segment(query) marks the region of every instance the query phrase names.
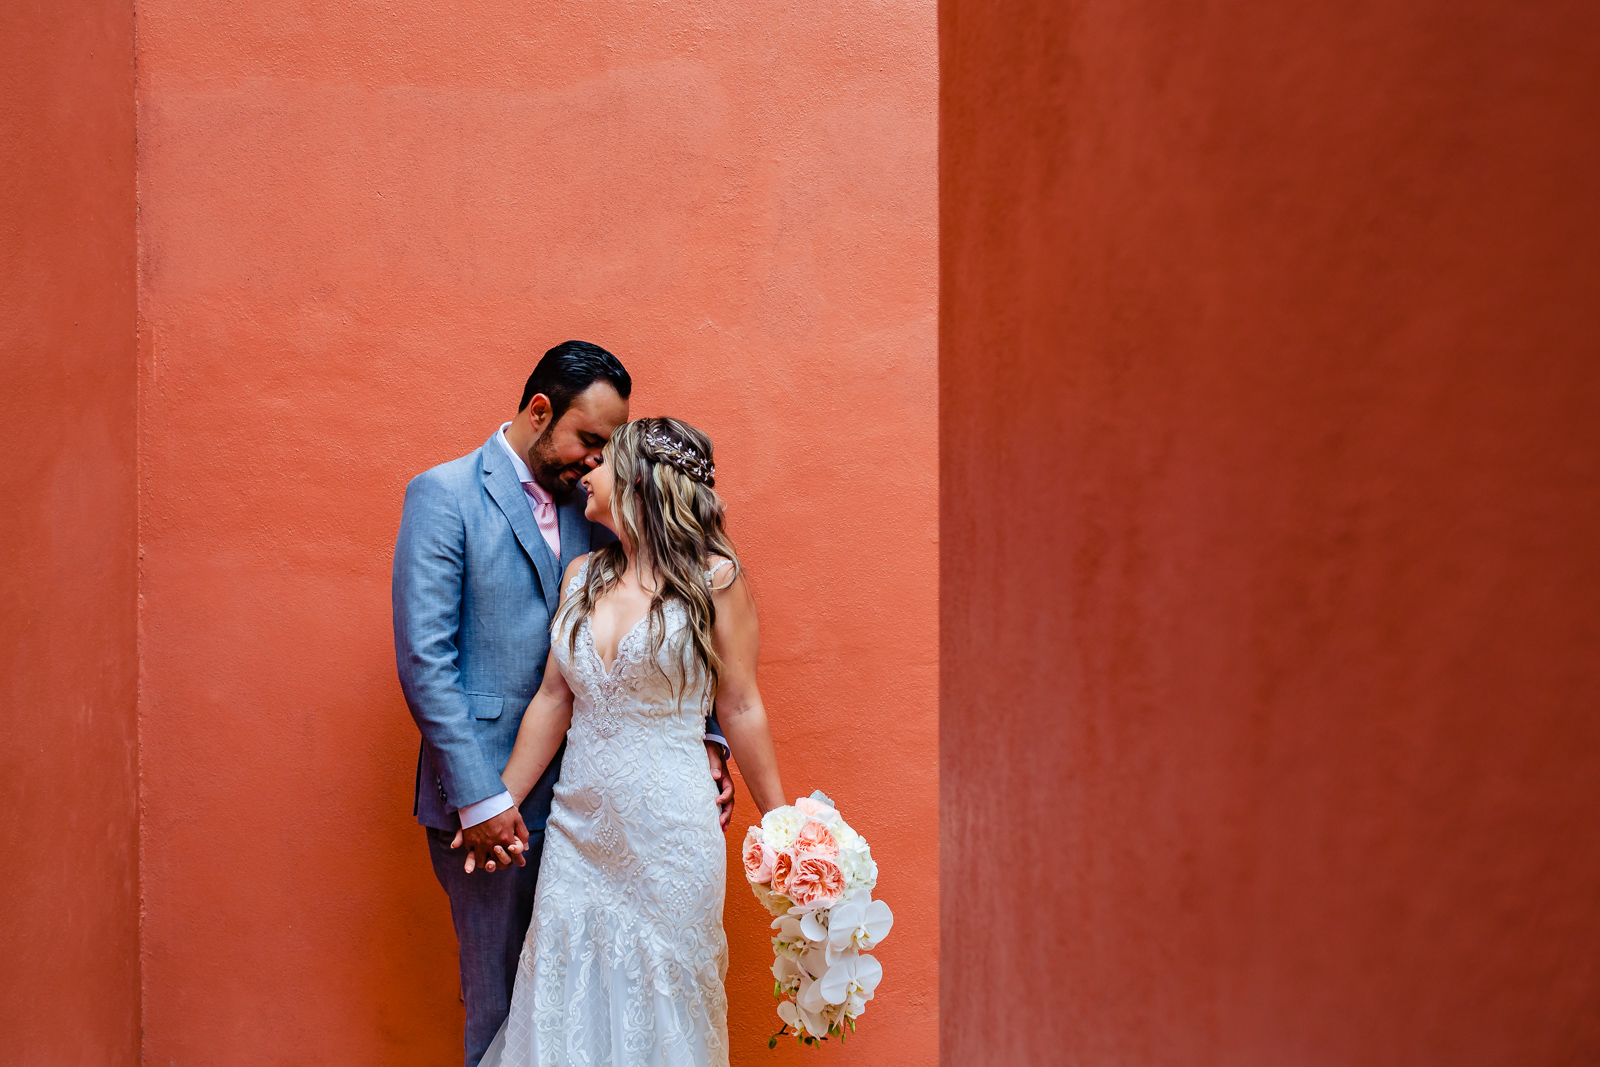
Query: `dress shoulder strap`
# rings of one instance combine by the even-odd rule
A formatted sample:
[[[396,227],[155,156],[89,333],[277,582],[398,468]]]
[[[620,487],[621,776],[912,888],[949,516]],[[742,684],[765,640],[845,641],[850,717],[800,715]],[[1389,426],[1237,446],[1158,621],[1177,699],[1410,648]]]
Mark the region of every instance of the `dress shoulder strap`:
[[[592,557],[592,553],[585,556],[569,582],[565,594],[569,596],[585,581]]]
[[[728,559],[723,560],[705,572],[705,575],[708,586],[715,588],[714,576],[725,567],[729,565],[732,561]]]

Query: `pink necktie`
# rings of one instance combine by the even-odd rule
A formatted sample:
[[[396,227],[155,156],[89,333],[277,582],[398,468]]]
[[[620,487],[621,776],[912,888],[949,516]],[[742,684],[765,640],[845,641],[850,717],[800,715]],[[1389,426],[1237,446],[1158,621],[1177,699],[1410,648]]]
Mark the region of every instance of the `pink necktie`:
[[[541,491],[535,482],[528,481],[521,483],[532,506],[537,525],[544,539],[558,561],[561,557],[558,516],[552,499],[545,493]]]

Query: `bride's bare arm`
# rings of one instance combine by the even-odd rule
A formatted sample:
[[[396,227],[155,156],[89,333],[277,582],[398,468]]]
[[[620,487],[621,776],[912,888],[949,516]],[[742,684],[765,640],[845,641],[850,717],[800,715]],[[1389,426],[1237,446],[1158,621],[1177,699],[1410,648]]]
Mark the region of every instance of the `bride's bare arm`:
[[[753,595],[742,573],[724,587],[712,590],[717,613],[712,640],[722,664],[716,707],[717,716],[743,778],[762,813],[786,803],[781,785],[775,749],[757,683],[759,632]]]
[[[552,650],[540,688],[525,711],[511,755],[501,778],[519,806],[532,790],[559,748],[571,724],[573,695],[558,665]]]
[[[573,694],[559,667],[552,647],[540,688],[525,711],[513,750],[501,778],[519,806],[536,784],[560,746],[570,726],[573,707]],[[579,557],[570,564],[562,581],[562,603],[566,596],[566,589],[585,557]]]

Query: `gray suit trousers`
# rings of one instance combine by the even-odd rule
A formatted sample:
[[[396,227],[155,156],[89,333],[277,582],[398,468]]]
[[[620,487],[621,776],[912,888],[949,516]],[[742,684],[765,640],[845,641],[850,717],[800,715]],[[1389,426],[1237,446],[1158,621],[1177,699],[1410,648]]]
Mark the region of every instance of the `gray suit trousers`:
[[[476,1067],[508,1014],[518,961],[531,918],[544,840],[543,830],[532,831],[527,865],[507,870],[464,872],[465,851],[448,847],[455,832],[426,827],[426,833],[434,871],[449,898],[453,924],[458,939],[462,994],[466,1009],[464,1045],[466,1067]],[[524,803],[523,818],[529,821],[529,804]]]

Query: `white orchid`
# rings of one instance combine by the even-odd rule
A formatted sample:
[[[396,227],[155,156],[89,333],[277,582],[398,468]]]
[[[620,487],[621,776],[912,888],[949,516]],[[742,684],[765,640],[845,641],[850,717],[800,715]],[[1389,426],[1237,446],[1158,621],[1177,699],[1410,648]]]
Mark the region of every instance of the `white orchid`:
[[[830,909],[820,909],[803,914],[798,921],[798,926],[801,933],[806,939],[813,942],[822,943],[827,941],[829,937],[829,927]]]
[[[825,946],[817,943],[808,943],[808,947],[799,960],[800,966],[811,976],[815,978],[821,978],[829,968]]]
[[[773,938],[774,951],[778,955],[798,963],[805,952],[811,947],[802,929],[803,923],[792,916],[786,915],[779,917],[772,922],[771,927],[779,932]]]
[[[824,1014],[829,1006],[821,997],[818,982],[809,976],[801,976],[798,992],[793,1001],[782,1001],[778,1007],[778,1014],[785,1023],[816,1038],[824,1038],[829,1034],[830,1025]]]
[[[882,966],[873,956],[848,951],[834,963],[820,981],[813,986],[822,1000],[829,1004],[861,1005],[853,1012],[846,1011],[851,1018],[864,1010],[865,1002],[871,999],[883,973]]]
[[[771,970],[778,988],[782,993],[794,992],[798,990],[803,973],[798,963],[792,957],[781,955],[776,957]]]
[[[811,1032],[811,1019],[802,1013],[794,1002],[789,1000],[783,1000],[778,1004],[777,1013],[782,1021],[797,1032]],[[820,1020],[814,1020],[817,1025],[821,1025]]]
[[[849,951],[870,951],[885,939],[892,928],[894,919],[892,911],[885,902],[872,900],[869,892],[862,890],[854,893],[832,908],[827,915],[827,959],[830,965]],[[806,937],[815,940],[810,931],[803,929],[812,916],[807,916],[800,924]]]

